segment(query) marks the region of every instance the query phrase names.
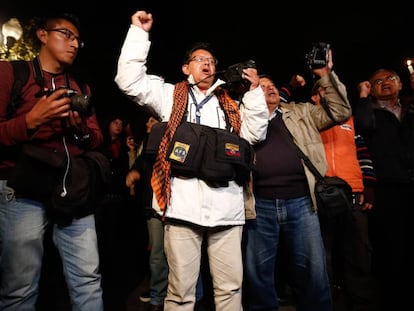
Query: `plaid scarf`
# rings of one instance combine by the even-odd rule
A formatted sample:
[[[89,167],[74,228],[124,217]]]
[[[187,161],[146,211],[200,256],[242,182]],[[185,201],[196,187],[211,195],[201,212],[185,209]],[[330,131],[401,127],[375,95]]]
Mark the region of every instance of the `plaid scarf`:
[[[157,156],[153,167],[153,171],[151,179],[151,185],[161,210],[165,211],[170,199],[171,191],[170,184],[171,166],[171,162],[167,160],[167,151],[171,143],[173,137],[182,120],[187,107],[189,85],[187,81],[183,81],[176,84],[174,91],[174,101],[170,118],[163,136],[160,143]],[[224,110],[235,133],[240,135],[241,121],[239,109],[237,103],[230,97],[225,89],[221,88],[217,88],[215,92],[220,104]]]

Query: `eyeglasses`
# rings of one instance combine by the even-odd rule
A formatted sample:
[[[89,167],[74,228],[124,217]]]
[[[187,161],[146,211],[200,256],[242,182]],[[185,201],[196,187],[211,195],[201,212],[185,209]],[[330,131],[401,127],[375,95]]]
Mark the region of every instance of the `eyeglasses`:
[[[59,28],[55,29],[44,29],[48,32],[58,32],[64,35],[67,40],[72,41],[77,40],[79,45],[79,48],[83,48],[84,46],[84,42],[79,38],[81,37],[77,36],[71,31],[65,28]]]
[[[381,85],[385,82],[383,81],[396,81],[398,80],[396,76],[392,75],[381,79],[377,79],[373,81],[373,84],[376,85]]]
[[[197,56],[193,56],[188,62],[195,61],[199,63],[203,63],[208,62],[209,65],[217,65],[218,61],[215,58],[211,57]]]

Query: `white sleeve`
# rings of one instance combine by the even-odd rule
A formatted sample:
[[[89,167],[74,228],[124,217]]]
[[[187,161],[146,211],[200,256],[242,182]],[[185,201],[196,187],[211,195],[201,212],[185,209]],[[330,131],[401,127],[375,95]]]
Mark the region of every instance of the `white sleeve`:
[[[121,91],[134,102],[150,112],[159,116],[162,118],[169,114],[172,103],[172,94],[174,86],[168,83],[165,83],[164,79],[158,76],[147,74],[146,62],[151,43],[148,38],[148,33],[135,25],[131,25],[129,29],[119,56],[115,81]]]
[[[252,144],[254,144],[263,140],[266,138],[267,129],[269,112],[267,106],[264,93],[260,86],[254,89],[254,90],[246,92],[243,97],[242,102],[240,106],[240,110],[242,121],[241,131],[240,135],[247,140]]]

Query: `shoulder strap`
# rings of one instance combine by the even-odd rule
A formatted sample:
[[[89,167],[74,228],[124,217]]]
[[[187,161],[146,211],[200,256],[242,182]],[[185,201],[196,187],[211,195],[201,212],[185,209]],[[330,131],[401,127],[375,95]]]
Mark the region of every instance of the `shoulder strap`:
[[[15,113],[22,100],[22,90],[23,86],[27,83],[29,76],[29,65],[31,64],[33,68],[35,80],[38,85],[42,88],[44,83],[43,76],[38,59],[36,56],[32,61],[20,60],[14,60],[10,62],[13,68],[13,72],[14,78],[12,90],[10,103],[7,109],[7,118],[11,118]]]
[[[298,145],[294,142],[293,137],[289,130],[286,127],[287,131],[288,132],[281,131],[282,135],[286,142],[292,146],[295,150],[300,158],[304,161],[305,164],[314,175],[317,180],[319,180],[323,178],[323,177],[316,167],[315,167],[306,154],[302,151]]]
[[[333,121],[335,125],[340,125],[341,123],[336,120],[332,114],[332,113],[326,100],[324,97],[320,96],[320,103],[321,105],[324,109],[331,120]]]
[[[28,62],[24,60],[15,60],[10,62],[13,68],[14,81],[13,84],[10,104],[8,105],[6,117],[9,118],[14,114],[18,106],[21,102],[21,92],[22,88],[26,83],[28,79],[29,75],[29,69]]]

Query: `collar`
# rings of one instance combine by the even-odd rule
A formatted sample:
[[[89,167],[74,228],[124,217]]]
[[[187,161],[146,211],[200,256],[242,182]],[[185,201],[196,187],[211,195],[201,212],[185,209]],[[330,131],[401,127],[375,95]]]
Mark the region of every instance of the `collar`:
[[[278,113],[283,114],[283,112],[280,106],[278,106],[274,111],[269,114],[269,121],[273,119]]]
[[[392,113],[399,119],[400,119],[401,115],[401,103],[399,98],[395,104],[396,105],[391,106],[390,101],[386,100],[378,100],[374,102],[374,108],[386,110]]]

